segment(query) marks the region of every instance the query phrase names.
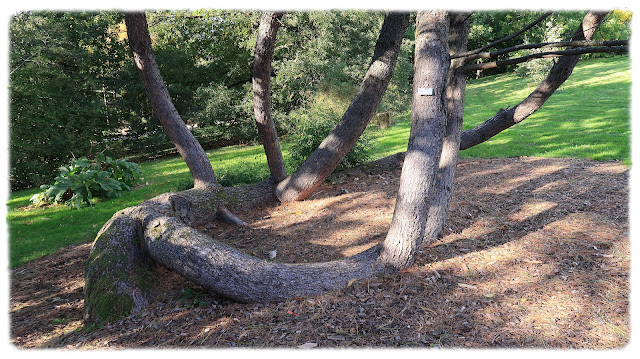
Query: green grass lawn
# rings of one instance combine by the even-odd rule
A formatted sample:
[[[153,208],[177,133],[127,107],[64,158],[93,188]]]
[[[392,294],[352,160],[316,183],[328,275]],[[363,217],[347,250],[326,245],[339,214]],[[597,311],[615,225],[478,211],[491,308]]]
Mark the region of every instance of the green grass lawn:
[[[584,61],[579,64],[570,78],[538,112],[522,123],[503,132],[487,142],[461,152],[461,157],[512,157],[525,156],[589,158],[597,160],[618,160],[630,165],[630,89],[631,83],[630,60],[628,56]],[[71,210],[63,205],[25,210],[31,196],[40,191],[36,189],[17,191],[10,194],[7,217],[10,249],[10,266],[15,267],[64,247],[93,240],[101,226],[117,211],[165,192],[186,189],[192,183],[187,167],[179,157],[141,163],[143,175],[142,185],[118,198],[106,200],[90,208]],[[477,125],[495,114],[501,107],[514,106],[534,89],[531,81],[507,75],[498,75],[468,82],[465,115],[465,129]],[[232,146],[207,152],[220,182],[225,185],[258,181],[269,176],[262,146]],[[406,150],[409,131],[409,113],[399,115],[400,120],[396,125],[384,130],[368,128],[374,139],[370,154],[373,160]],[[283,143],[283,156],[287,157],[288,145]]]

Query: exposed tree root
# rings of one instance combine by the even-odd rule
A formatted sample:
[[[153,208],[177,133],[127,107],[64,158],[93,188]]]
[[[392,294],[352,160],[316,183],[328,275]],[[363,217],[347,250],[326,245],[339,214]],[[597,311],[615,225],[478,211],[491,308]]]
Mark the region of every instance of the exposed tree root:
[[[245,222],[227,209],[223,207],[218,210],[217,215],[218,218],[226,223],[242,227],[250,227],[250,225]]]

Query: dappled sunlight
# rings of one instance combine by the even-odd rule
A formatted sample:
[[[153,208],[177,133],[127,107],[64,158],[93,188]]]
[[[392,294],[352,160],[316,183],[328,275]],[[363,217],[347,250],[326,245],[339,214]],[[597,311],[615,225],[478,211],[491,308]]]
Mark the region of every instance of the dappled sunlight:
[[[456,278],[457,286],[448,296],[449,300],[456,302],[466,311],[473,309],[468,320],[479,330],[489,333],[494,337],[482,339],[493,345],[505,345],[524,346],[533,343],[555,346],[562,342],[569,342],[578,347],[587,342],[595,344],[595,348],[616,346],[629,340],[628,299],[628,287],[625,279],[628,274],[628,239],[626,231],[611,221],[596,215],[576,213],[554,221],[534,232],[492,248],[466,253],[444,260],[427,263],[419,269],[423,272],[452,273]],[[578,333],[572,330],[576,325],[582,328]]]
[[[526,174],[516,177],[512,177],[504,181],[497,181],[490,186],[484,188],[479,190],[479,193],[492,194],[498,194],[505,193],[509,191],[515,190],[523,184],[536,178],[540,177],[559,171],[565,167],[554,165],[548,166],[538,166],[529,170]],[[523,161],[535,161],[535,159],[523,159]]]
[[[568,189],[568,188],[573,185],[567,180],[561,179],[563,180],[558,180],[545,184],[542,186],[534,190],[533,193],[540,193],[538,194],[550,193]]]
[[[558,205],[554,202],[544,201],[537,201],[523,204],[521,208],[518,212],[510,214],[508,217],[510,220],[517,221],[522,221],[528,218],[533,217],[551,209]]]
[[[126,318],[119,324],[86,332],[82,322],[82,273],[64,269],[67,265],[43,263],[56,283],[25,280],[21,291],[41,284],[26,294],[12,296],[11,319],[35,324],[13,335],[13,340],[31,346],[65,346],[69,348],[125,348],[133,342],[143,346],[189,346],[300,345],[297,341],[313,337],[319,346],[354,345],[398,340],[409,345],[438,345],[449,347],[618,348],[628,342],[630,330],[628,309],[630,252],[627,217],[628,165],[571,159],[523,158],[460,160],[451,206],[442,237],[419,249],[415,265],[397,274],[356,281],[346,289],[311,298],[296,298],[279,304],[236,304],[209,293],[166,270],[161,271],[162,292],[149,310]],[[400,172],[399,167],[392,172],[349,171],[335,174],[307,200],[268,208],[261,208],[237,214],[254,228],[242,229],[215,222],[198,229],[251,255],[270,261],[292,263],[321,262],[353,255],[383,241],[391,221]],[[58,258],[82,269],[88,252],[73,260]],[[504,185],[503,192],[486,190]],[[267,255],[273,249],[278,251],[273,259]]]

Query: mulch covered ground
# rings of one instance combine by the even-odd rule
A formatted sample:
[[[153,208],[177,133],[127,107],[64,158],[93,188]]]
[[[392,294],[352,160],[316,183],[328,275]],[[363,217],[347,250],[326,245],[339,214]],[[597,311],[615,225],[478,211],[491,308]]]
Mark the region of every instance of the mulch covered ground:
[[[75,349],[217,347],[446,347],[469,348],[513,347],[524,348],[619,348],[630,341],[629,298],[630,251],[628,217],[628,167],[618,163],[568,159],[463,159],[459,165],[455,193],[443,238],[421,249],[414,267],[391,276],[358,281],[346,289],[310,298],[299,298],[276,304],[238,304],[208,293],[172,273],[161,269],[158,296],[149,310],[104,327],[83,327],[83,271],[91,244],[74,246],[11,271],[10,326],[12,344],[20,348],[60,348]],[[400,170],[372,174],[355,170],[336,175],[307,201],[238,214],[255,229],[239,229],[216,223],[201,229],[258,257],[268,259],[270,252],[277,255],[271,260],[300,263],[333,259],[354,254],[383,240],[392,216]]]

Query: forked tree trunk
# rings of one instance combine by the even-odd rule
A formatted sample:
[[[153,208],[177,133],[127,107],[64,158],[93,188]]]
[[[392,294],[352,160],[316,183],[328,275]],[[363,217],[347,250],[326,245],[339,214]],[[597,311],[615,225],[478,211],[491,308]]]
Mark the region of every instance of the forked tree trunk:
[[[302,165],[292,174],[277,185],[276,194],[281,202],[287,202],[301,200],[310,195],[332,173],[356,142],[375,113],[385,92],[393,73],[404,34],[408,26],[409,13],[386,13],[375,48],[371,64],[354,99],[337,125]]]
[[[446,83],[450,62],[448,48],[448,30],[449,22],[447,13],[443,11],[422,11],[417,14],[414,66],[414,76],[412,104],[411,127],[407,151],[405,157],[393,216],[389,231],[385,239],[379,261],[398,269],[404,269],[413,264],[416,251],[423,238],[431,199],[434,194],[434,183],[438,168],[447,120],[446,107]]]
[[[226,190],[217,184],[212,170],[200,170],[204,163],[204,151],[193,158],[191,152],[183,155],[196,181],[196,188],[178,193],[164,194],[134,207],[120,211],[103,227],[95,241],[85,274],[85,322],[108,322],[145,307],[149,301],[153,278],[150,258],[210,290],[238,301],[257,302],[277,301],[293,297],[313,295],[346,286],[353,279],[365,278],[385,271],[387,265],[402,270],[413,263],[416,249],[425,236],[429,209],[433,207],[435,194],[450,194],[436,179],[448,176],[452,160],[441,159],[441,154],[452,153],[450,149],[442,151],[445,134],[453,136],[449,141],[455,143],[456,121],[460,120],[461,99],[459,74],[451,73],[445,78],[449,68],[447,41],[448,16],[443,12],[419,12],[417,23],[414,88],[410,137],[401,177],[401,182],[390,230],[383,244],[355,256],[332,262],[312,264],[282,264],[263,261],[222,244],[192,228],[196,225],[213,221],[225,204],[233,203],[235,208],[249,208],[272,198],[262,195],[274,187],[268,182]],[[163,114],[172,141],[184,149],[193,148],[175,123],[182,123],[171,103],[154,61],[144,14],[127,14],[127,24],[137,65],[155,111]],[[467,30],[452,26],[452,46],[457,46],[457,35]],[[433,89],[432,95],[422,95],[422,89]],[[446,131],[448,110],[450,114],[450,129]],[[400,158],[396,155],[390,163],[397,163]]]
[[[430,243],[438,238],[444,225],[453,193],[455,172],[457,164],[464,110],[464,99],[466,87],[466,73],[461,69],[464,64],[464,59],[452,59],[447,76],[446,88],[447,110],[447,121],[439,166],[434,185],[434,193],[430,198],[428,205],[429,209],[425,231],[421,244]],[[449,45],[450,53],[466,52],[470,23],[470,13],[451,13],[450,17],[449,36]]]
[[[271,64],[273,55],[276,36],[283,13],[264,12],[261,18],[254,54],[253,73],[253,98],[254,114],[258,130],[265,152],[271,176],[272,182],[279,182],[286,178],[286,170],[280,146],[274,121],[272,117],[270,96],[271,88]]]
[[[169,93],[159,72],[152,49],[145,13],[125,13],[125,20],[128,38],[138,72],[154,112],[169,137],[186,163],[194,180],[194,186],[198,188],[218,185],[214,172],[204,150],[186,126],[172,102]]]
[[[512,126],[521,122],[538,110],[555,91],[568,79],[579,60],[580,55],[560,57],[554,65],[547,76],[528,97],[515,107],[506,110],[502,109],[494,116],[483,123],[471,129],[463,131],[461,139],[460,150],[470,148],[487,140],[504,130]],[[605,17],[606,13],[600,12],[588,12],[585,16],[581,24],[578,29],[572,37],[570,41],[591,40],[595,32]]]

